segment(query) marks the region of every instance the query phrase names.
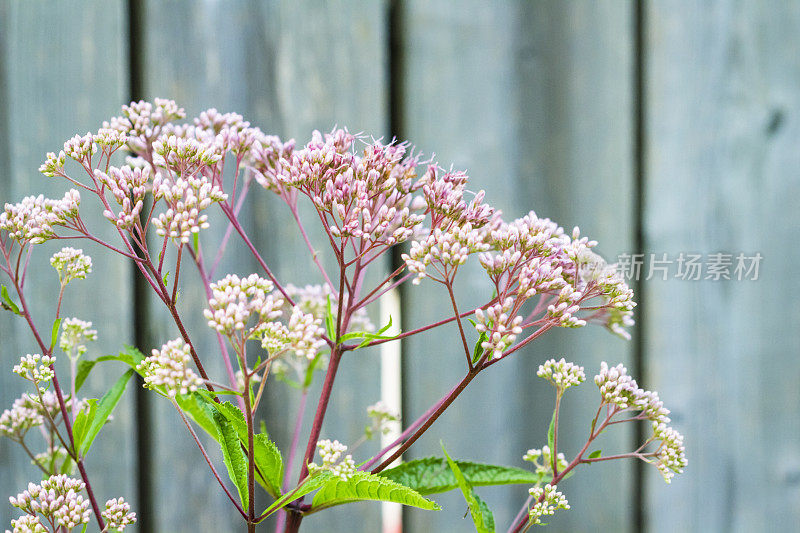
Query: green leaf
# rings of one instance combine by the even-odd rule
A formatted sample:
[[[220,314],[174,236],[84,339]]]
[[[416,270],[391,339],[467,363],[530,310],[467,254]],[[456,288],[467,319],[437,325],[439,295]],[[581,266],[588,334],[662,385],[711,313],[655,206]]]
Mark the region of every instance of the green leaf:
[[[199,248],[199,233],[193,233],[192,238],[193,238],[192,242],[193,250],[196,254],[198,254]]]
[[[116,355],[108,355],[99,357],[94,360],[81,360],[78,364],[75,381],[76,391],[80,389],[97,363],[108,361],[117,361],[125,363],[133,369],[138,372],[136,368],[139,363],[146,357],[135,348],[129,346],[125,346],[125,350]]]
[[[281,485],[283,478],[283,463],[281,454],[276,445],[270,440],[266,434],[261,433],[254,436],[254,457],[256,469],[256,479],[274,498],[278,498],[281,493]]]
[[[484,351],[482,344],[488,340],[488,336],[485,332],[481,332],[479,337],[475,345],[472,360],[473,363],[477,363],[483,355]]]
[[[339,341],[344,342],[351,339],[359,338],[364,340],[354,348],[357,349],[361,348],[377,340],[389,340],[397,338],[400,334],[392,335],[383,335],[392,325],[392,318],[390,315],[388,323],[375,333],[372,333],[364,331],[350,332],[342,336]]]
[[[178,395],[175,398],[180,408],[196,423],[213,438],[219,442],[217,426],[214,420],[214,416],[215,410],[212,403],[201,395],[196,393],[188,393],[190,394]]]
[[[62,322],[62,318],[57,318],[54,322],[52,327],[51,338],[51,349],[56,346],[59,330],[60,332],[60,326]]]
[[[555,453],[554,447],[555,435],[556,411],[554,410],[550,425],[548,430],[547,437],[548,445],[551,453]]]
[[[0,294],[2,297],[2,305],[3,309],[10,311],[22,317],[22,314],[19,308],[12,300],[5,285],[1,285],[0,288]]]
[[[440,510],[439,506],[434,502],[425,498],[414,490],[384,477],[366,472],[356,472],[351,479],[344,480],[337,476],[331,477],[314,497],[311,512],[334,506],[357,501],[363,501],[367,500],[393,502],[429,510]]]
[[[76,447],[79,451],[89,429],[96,416],[98,399],[86,399],[87,406],[85,407],[77,413],[73,426],[73,439]]]
[[[458,488],[458,484],[445,458],[437,457],[428,457],[410,461],[389,469],[382,471],[379,475],[409,487],[424,495],[446,492]],[[486,486],[516,484],[522,484],[533,485],[540,482],[540,477],[534,473],[520,468],[486,464],[457,460],[456,463],[463,475],[472,486]]]
[[[475,494],[472,485],[470,485],[462,473],[456,462],[452,460],[442,444],[442,449],[449,466],[468,505],[470,513],[478,533],[494,533],[495,531],[493,515],[486,504]]]
[[[336,338],[335,321],[332,310],[331,298],[329,294],[327,297],[325,317],[325,323],[327,334],[330,339],[335,342]]]
[[[275,444],[270,440],[266,434],[255,434],[254,439],[254,457],[256,469],[256,481],[275,498],[280,497],[283,472],[283,464],[280,452]],[[244,415],[238,407],[228,402],[222,403],[216,403],[208,402],[208,405],[224,416],[234,430],[239,440],[245,454],[249,454],[248,429]]]
[[[132,369],[125,372],[116,382],[112,387],[99,401],[96,405],[96,413],[88,423],[85,435],[80,439],[80,445],[76,440],[76,446],[80,449],[82,454],[86,455],[96,437],[106,422],[121,398],[124,391],[129,380],[134,373]]]
[[[223,455],[224,463],[228,471],[230,478],[237,488],[243,508],[247,509],[249,505],[248,486],[248,467],[246,458],[235,429],[225,416],[218,411],[213,413],[213,418],[217,426],[218,438]]]
[[[262,514],[260,519],[263,519],[289,504],[321,487],[332,478],[331,472],[321,472],[313,476],[307,477],[298,487],[284,495],[279,499],[272,503]]]
[[[592,452],[588,457],[590,459],[600,458],[602,453],[601,450],[596,450]]]

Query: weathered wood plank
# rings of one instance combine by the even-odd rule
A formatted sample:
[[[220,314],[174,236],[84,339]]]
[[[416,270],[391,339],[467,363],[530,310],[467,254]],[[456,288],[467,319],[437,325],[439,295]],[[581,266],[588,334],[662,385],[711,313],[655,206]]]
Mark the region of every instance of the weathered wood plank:
[[[440,164],[468,169],[473,190],[487,189],[487,199],[502,209],[509,220],[533,210],[568,227],[579,224],[585,234],[599,240],[608,259],[632,246],[631,166],[631,19],[628,5],[614,2],[526,2],[485,4],[481,2],[412,2],[408,2],[402,13],[403,28],[405,136],[426,152],[436,151]],[[538,365],[548,358],[564,356],[585,366],[588,377],[602,360],[629,362],[631,347],[597,327],[576,331],[554,331],[515,357],[485,372],[412,450],[415,457],[438,453],[441,437],[454,457],[522,466],[521,457],[528,448],[544,445],[554,399],[551,387],[535,376]],[[563,484],[573,509],[550,520],[553,530],[574,531],[588,526],[592,530],[623,531],[630,527],[625,483],[630,480],[627,465],[598,466]],[[412,421],[463,375],[463,355],[452,348],[457,332],[454,327],[405,343],[406,415]],[[568,453],[575,453],[585,441],[588,423],[597,401],[597,390],[590,383],[566,395],[567,413],[560,437]],[[441,513],[408,512],[410,530],[461,531],[468,527],[460,520],[466,508],[460,493],[436,497],[446,509]],[[445,290],[430,286],[405,294],[405,330],[447,314]],[[480,490],[494,512],[499,527],[504,530],[527,496],[526,487]],[[460,274],[465,296],[459,305],[467,309],[492,292],[477,262]],[[630,437],[624,430],[606,441],[611,448],[628,448]]]
[[[205,2],[149,3],[145,14],[147,71],[144,85],[147,95],[173,98],[192,115],[212,106],[222,111],[235,111],[266,132],[306,142],[313,129],[329,130],[336,124],[381,136],[385,131],[385,92],[383,42],[384,2],[347,2],[324,4],[313,2]],[[189,438],[181,436],[165,450],[158,449],[156,499],[167,512],[159,513],[159,530],[192,531],[199,524],[216,531],[231,531],[240,520],[230,512],[229,503],[213,481]],[[320,282],[285,206],[254,184],[249,200],[253,205],[242,214],[247,230],[279,279],[297,285]],[[365,419],[351,416],[365,414],[365,407],[379,398],[379,362],[376,354],[360,353],[342,363],[322,436],[353,442],[362,433]],[[299,394],[280,383],[270,383],[263,415],[271,435],[287,457]],[[353,523],[361,523],[367,532],[379,521],[379,506],[373,503],[346,507],[308,518],[307,529],[324,527],[325,531],[354,531]],[[215,279],[229,272],[243,274],[260,271],[246,251],[233,243],[230,258],[221,265]],[[192,335],[208,348],[209,359],[215,358],[216,343],[201,316],[195,312],[189,319]],[[156,432],[162,440],[173,433],[177,415],[159,407]],[[332,256],[326,254],[315,219],[308,218],[311,237],[322,251],[322,258],[329,266]],[[185,310],[206,306],[200,294],[185,294]],[[310,394],[305,429],[307,433],[319,393],[318,386]],[[216,217],[206,235],[212,243],[225,228]],[[222,376],[222,367],[211,364],[210,373]],[[177,29],[173,20],[187,21]],[[271,520],[259,529],[271,529]]]
[[[647,2],[647,164],[645,232],[649,251],[675,258],[680,253],[701,253],[706,264],[710,253],[732,253],[731,281],[653,281],[646,283],[648,381],[673,411],[673,424],[685,435],[689,468],[666,487],[656,472],[648,472],[648,519],[650,531],[773,531],[790,529],[799,519],[800,426],[798,389],[800,332],[797,327],[800,286],[796,278],[798,251],[791,243],[800,224],[797,139],[800,135],[800,60],[796,52],[800,42],[800,6],[794,2]],[[735,280],[736,254],[751,256],[759,252],[764,256],[758,281]]]
[[[1,68],[0,109],[4,142],[0,146],[0,202],[15,202],[30,194],[62,195],[68,184],[62,180],[47,178],[36,172],[47,151],[59,151],[64,141],[79,132],[96,131],[102,120],[115,112],[126,91],[125,2],[11,2],[0,5]],[[68,287],[62,314],[92,321],[99,333],[99,341],[89,346],[88,357],[119,351],[123,343],[131,341],[130,272],[126,263],[83,241],[66,243],[62,241],[36,246],[29,271],[26,291],[39,329],[49,336],[54,307],[53,295],[58,293],[57,278],[47,258],[66,244],[83,249],[94,259],[94,272],[84,281],[76,281]],[[124,496],[136,508],[136,490],[132,473],[134,464],[132,402],[128,393],[117,408],[114,419],[94,445],[85,463],[101,506],[110,497]],[[26,353],[38,351],[27,326],[7,312],[0,319],[0,358],[4,370],[0,376],[0,410],[5,409],[25,390],[23,381],[9,371],[15,360]],[[3,438],[0,442],[0,490],[0,528],[5,529],[18,514],[6,501],[40,476],[15,445]],[[82,392],[98,397],[122,371],[120,367],[97,368]],[[80,208],[88,226],[106,237],[112,237],[113,230],[87,196]],[[57,364],[63,383],[68,383],[68,362],[64,356]],[[110,297],[89,297],[99,286]],[[80,173],[74,166],[69,168],[77,177]]]

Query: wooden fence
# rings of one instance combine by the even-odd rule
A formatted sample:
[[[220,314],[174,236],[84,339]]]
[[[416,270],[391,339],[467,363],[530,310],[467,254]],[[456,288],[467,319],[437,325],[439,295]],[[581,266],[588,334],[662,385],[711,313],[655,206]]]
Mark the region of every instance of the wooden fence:
[[[64,187],[35,172],[45,155],[77,132],[91,131],[133,97],[172,97],[192,115],[209,107],[238,112],[265,131],[304,141],[313,129],[326,130],[337,124],[378,136],[399,135],[447,165],[468,169],[473,185],[512,218],[534,210],[597,239],[606,258],[644,259],[634,340],[626,343],[597,328],[554,332],[479,378],[408,456],[438,453],[440,438],[458,458],[522,466],[522,453],[543,444],[553,402],[551,388],[534,375],[545,358],[564,356],[594,371],[602,360],[625,363],[672,408],[673,425],[685,435],[690,467],[667,487],[653,467],[617,462],[592,465],[562,485],[573,508],[552,518],[552,531],[780,531],[800,522],[800,249],[796,244],[800,213],[800,2],[785,0],[624,2],[615,0],[531,1],[382,0],[336,1],[1,1],[0,6],[0,202]],[[102,498],[124,495],[141,514],[140,532],[234,531],[235,517],[174,412],[160,402],[150,402],[132,388],[87,462]],[[114,352],[124,343],[159,344],[171,335],[156,303],[137,297],[130,266],[95,253],[94,283],[113,290],[71,295],[65,304],[70,314],[94,321],[100,333],[98,352]],[[459,379],[461,357],[443,334],[403,343],[403,414],[411,422]],[[277,204],[260,197],[243,214],[279,278],[307,282],[314,278]],[[362,354],[344,361],[325,431],[356,438],[363,422],[346,417],[380,397],[378,354]],[[23,388],[9,368],[18,356],[34,350],[30,333],[8,315],[0,319],[0,410],[10,405]],[[381,506],[364,502],[308,519],[311,531],[377,531]],[[460,494],[441,495],[442,513],[405,511],[405,531],[468,531]],[[583,441],[596,392],[587,384],[568,397],[560,442],[573,454]],[[36,475],[28,460],[7,440],[0,440],[0,496],[15,495]],[[403,328],[445,315],[441,295],[430,289],[402,292]],[[501,524],[507,524],[526,496],[523,487],[480,490]],[[58,282],[48,268],[35,266],[29,288],[35,316],[45,317]],[[704,270],[698,282],[677,277],[681,254],[700,254]],[[289,392],[271,392],[268,417],[294,412],[298,400]],[[762,256],[758,280],[736,280],[736,257]],[[708,279],[715,253],[730,254],[730,279]],[[622,431],[608,435],[603,450],[629,449],[635,435]],[[242,275],[257,270],[248,259],[233,259],[222,268]],[[115,368],[94,374],[88,386],[96,393]],[[14,510],[0,501],[0,529],[8,526]],[[483,278],[472,268],[461,279],[465,291]],[[212,342],[198,312],[189,326]],[[204,306],[201,294],[185,294],[186,309]],[[289,429],[275,427],[272,436],[285,448]]]

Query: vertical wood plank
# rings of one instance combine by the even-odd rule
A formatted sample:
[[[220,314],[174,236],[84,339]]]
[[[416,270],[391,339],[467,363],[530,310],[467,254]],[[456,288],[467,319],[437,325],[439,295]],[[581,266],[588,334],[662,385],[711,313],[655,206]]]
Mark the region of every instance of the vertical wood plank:
[[[734,253],[732,272],[739,254],[764,256],[758,281],[654,281],[647,283],[647,362],[650,384],[673,410],[673,424],[685,435],[689,467],[667,487],[655,472],[648,472],[648,530],[762,531],[787,529],[800,518],[800,428],[798,382],[800,375],[799,284],[796,278],[798,251],[792,244],[800,219],[797,203],[800,193],[798,138],[800,134],[800,60],[796,52],[800,42],[800,4],[748,1],[735,3],[663,2],[647,3],[647,125],[646,238],[649,249],[659,254],[702,253]]]
[[[67,188],[67,181],[43,177],[37,170],[47,151],[59,151],[64,141],[76,134],[96,130],[103,119],[114,113],[127,91],[126,74],[125,10],[123,2],[32,2],[10,1],[0,5],[0,69],[0,109],[3,142],[0,146],[0,202],[16,202],[26,195],[42,193],[60,197]],[[54,308],[53,295],[58,293],[57,276],[47,259],[64,245],[81,248],[93,258],[94,272],[84,281],[77,281],[69,285],[62,309],[65,317],[75,316],[93,322],[100,339],[90,345],[86,357],[116,352],[131,339],[130,274],[128,266],[98,247],[86,243],[58,241],[36,246],[29,270],[26,294],[39,329],[46,334],[50,331]],[[136,490],[131,472],[134,466],[132,399],[126,394],[85,462],[101,507],[108,498],[123,496],[136,509]],[[0,358],[3,370],[0,376],[0,411],[27,390],[23,381],[9,371],[11,367],[23,354],[38,351],[26,325],[5,311],[0,318]],[[0,495],[0,528],[9,527],[10,520],[19,514],[7,502],[40,475],[13,443],[4,438],[0,442]],[[114,365],[97,368],[81,393],[98,398],[124,370]],[[112,238],[113,230],[87,196],[80,209],[88,226],[105,237]],[[66,356],[56,363],[64,385],[69,382]],[[99,288],[109,297],[90,297]],[[32,445],[37,436],[34,430],[29,438]],[[80,171],[67,167],[78,177]]]
[[[149,2],[145,11],[146,77],[144,85],[147,95],[174,98],[191,116],[209,107],[237,112],[267,133],[296,138],[301,145],[310,138],[312,130],[328,131],[336,124],[380,137],[386,129],[384,64],[384,2],[240,2],[186,2],[163,3]],[[230,512],[230,504],[215,484],[190,439],[175,431],[176,415],[165,408],[157,407],[156,440],[172,442],[158,449],[155,501],[160,502],[159,531],[193,531],[201,523],[204,530],[225,531],[238,529],[240,520]],[[247,207],[241,217],[253,240],[277,277],[287,284],[321,283],[286,207],[254,183]],[[322,436],[353,442],[363,432],[365,407],[379,398],[379,361],[376,353],[358,353],[342,361]],[[269,384],[263,416],[271,435],[287,457],[299,394],[278,382]],[[355,504],[307,518],[305,528],[332,531],[358,531],[358,523],[368,532],[379,522],[379,504]],[[207,347],[208,359],[215,359],[216,343],[198,310],[205,306],[202,293],[184,295],[190,331],[198,344]],[[229,273],[247,274],[260,271],[245,249],[233,244],[215,279]],[[329,267],[332,261],[313,218],[306,217],[311,236]],[[309,431],[319,389],[310,392],[304,433]],[[205,234],[212,243],[226,227],[218,216]],[[210,374],[222,376],[222,366],[211,363]],[[154,317],[153,332],[161,335],[158,319]],[[272,529],[271,519],[258,529]],[[174,25],[175,20],[186,21],[179,28]],[[292,471],[293,482],[299,471]]]
[[[626,4],[611,2],[523,2],[499,4],[409,1],[403,6],[405,135],[424,152],[435,151],[441,165],[468,169],[473,190],[487,189],[487,200],[501,208],[509,220],[533,210],[566,226],[580,225],[584,234],[600,240],[600,251],[613,262],[614,254],[631,249],[632,233],[631,16]],[[549,385],[535,376],[539,364],[551,357],[564,357],[585,366],[589,377],[602,360],[629,363],[631,346],[594,327],[576,331],[555,331],[477,379],[411,452],[413,457],[440,453],[438,439],[443,439],[453,457],[520,466],[526,449],[544,445],[555,394]],[[573,508],[550,519],[554,531],[596,530],[627,531],[630,511],[625,487],[630,478],[628,464],[584,469],[562,487]],[[405,343],[406,417],[412,421],[463,375],[463,355],[451,347],[457,331],[452,327]],[[589,421],[597,402],[597,389],[590,383],[567,394],[561,436],[568,455],[574,454],[585,441]],[[467,526],[460,521],[466,508],[459,493],[436,497],[446,509],[434,515],[409,510],[410,530],[461,531]],[[449,310],[436,286],[405,294],[406,329],[443,317]],[[479,491],[493,509],[499,528],[505,528],[527,497],[527,487],[506,487]],[[476,262],[461,273],[462,308],[481,302],[489,292],[485,274]],[[627,450],[631,435],[622,430],[605,441],[604,447]]]

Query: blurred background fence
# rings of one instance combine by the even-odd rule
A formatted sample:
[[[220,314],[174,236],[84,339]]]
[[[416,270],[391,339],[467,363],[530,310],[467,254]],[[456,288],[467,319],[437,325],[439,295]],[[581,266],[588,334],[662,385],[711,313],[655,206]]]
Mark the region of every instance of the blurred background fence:
[[[313,129],[328,130],[337,124],[378,137],[407,139],[444,165],[468,170],[474,184],[511,219],[533,210],[596,239],[605,258],[642,271],[633,281],[639,302],[633,340],[626,343],[597,328],[552,333],[480,377],[407,456],[418,457],[438,452],[440,438],[458,458],[521,466],[524,451],[544,444],[553,400],[550,387],[534,375],[545,358],[564,356],[594,372],[601,361],[624,362],[644,386],[660,392],[686,442],[690,467],[667,487],[653,467],[617,462],[592,465],[562,485],[573,509],[553,518],[552,531],[790,531],[800,519],[800,246],[800,2],[785,0],[624,2],[615,0],[525,1],[364,0],[360,1],[1,1],[0,6],[0,202],[64,188],[36,172],[45,155],[76,133],[92,130],[134,98],[172,97],[192,116],[209,107],[238,112],[263,131],[305,142]],[[102,499],[123,494],[141,514],[140,531],[232,531],[235,518],[174,413],[132,388],[87,463]],[[70,295],[66,312],[94,322],[101,336],[95,351],[109,354],[126,342],[150,348],[170,338],[159,310],[137,291],[130,266],[95,253],[93,282],[113,289]],[[458,380],[462,359],[446,335],[415,338],[402,344],[403,419],[412,421]],[[277,204],[260,195],[243,215],[279,278],[299,283],[315,280]],[[346,416],[379,399],[378,352],[344,361],[325,435],[356,439],[364,422]],[[0,410],[22,393],[22,383],[10,371],[13,360],[34,349],[30,334],[8,315],[0,321]],[[381,506],[365,502],[311,518],[306,526],[313,531],[377,531]],[[460,494],[436,497],[446,510],[438,513],[404,512],[405,531],[469,531]],[[567,399],[562,441],[569,456],[583,443],[596,392],[587,384]],[[442,296],[425,285],[401,293],[403,329],[446,314]],[[0,496],[16,495],[35,474],[28,460],[6,441],[0,441]],[[526,496],[524,487],[481,490],[500,524],[507,524]],[[36,266],[29,287],[35,312],[44,317],[57,282],[47,268]],[[294,412],[297,399],[288,392],[272,392],[268,409],[275,417]],[[190,326],[203,335],[202,294],[186,294],[186,308],[195,312]],[[603,451],[631,449],[636,435],[622,431],[607,437]],[[223,265],[226,271],[244,274],[257,270],[242,254]],[[466,302],[482,275],[473,268],[461,276]],[[88,385],[96,394],[118,368],[94,375]],[[0,529],[16,514],[0,501]],[[289,429],[269,427],[284,449]],[[741,270],[739,257],[760,270]]]

